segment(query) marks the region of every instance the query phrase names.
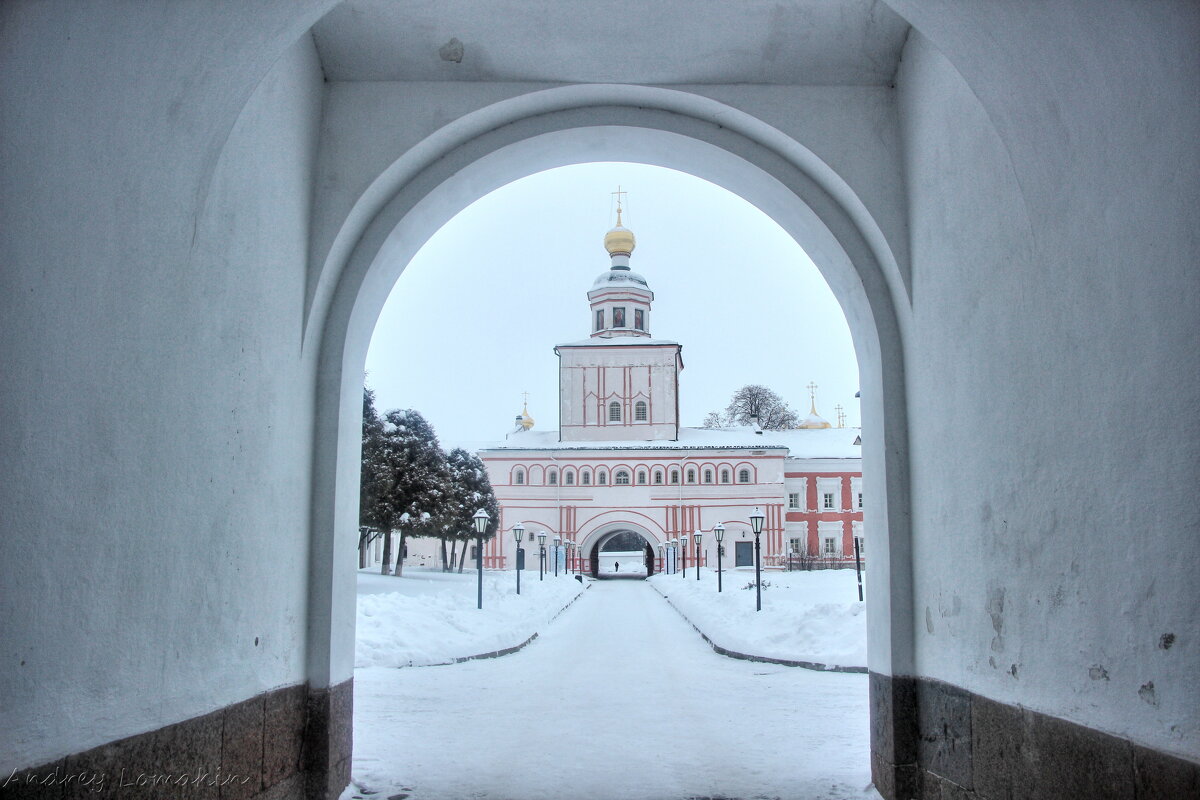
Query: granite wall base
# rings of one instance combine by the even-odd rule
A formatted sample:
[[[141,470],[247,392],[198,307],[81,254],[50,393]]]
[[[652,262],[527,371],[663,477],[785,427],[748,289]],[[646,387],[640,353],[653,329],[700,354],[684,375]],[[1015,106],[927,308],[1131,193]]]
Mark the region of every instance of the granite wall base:
[[[876,787],[887,800],[1079,800],[1175,800],[1200,799],[1200,763],[1155,750],[1069,721],[985,698],[956,686],[930,679],[869,673],[872,734],[872,774]]]
[[[112,798],[150,800],[333,800],[349,782],[352,741],[352,679],[331,688],[315,689],[300,685],[277,689],[202,716],[93,748],[41,766],[0,776],[1,800],[105,800]]]

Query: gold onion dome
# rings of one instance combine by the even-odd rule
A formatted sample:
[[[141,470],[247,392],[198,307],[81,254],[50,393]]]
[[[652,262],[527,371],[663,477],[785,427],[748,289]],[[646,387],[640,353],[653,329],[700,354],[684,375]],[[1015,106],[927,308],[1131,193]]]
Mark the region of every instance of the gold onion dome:
[[[527,404],[524,404],[522,413],[517,416],[518,424],[525,430],[531,429],[535,423],[533,418],[529,414],[527,408]]]
[[[610,255],[630,255],[637,244],[633,232],[621,225],[621,210],[618,206],[617,215],[617,225],[606,233],[604,240],[604,246]]]

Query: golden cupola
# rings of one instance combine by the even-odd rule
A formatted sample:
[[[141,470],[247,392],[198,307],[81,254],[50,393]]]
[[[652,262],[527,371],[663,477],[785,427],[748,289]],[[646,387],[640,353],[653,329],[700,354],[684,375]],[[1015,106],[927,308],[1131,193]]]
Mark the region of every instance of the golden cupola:
[[[604,246],[610,256],[630,256],[636,245],[636,239],[632,231],[622,226],[621,217],[622,209],[618,205],[616,226],[607,232],[604,238]]]

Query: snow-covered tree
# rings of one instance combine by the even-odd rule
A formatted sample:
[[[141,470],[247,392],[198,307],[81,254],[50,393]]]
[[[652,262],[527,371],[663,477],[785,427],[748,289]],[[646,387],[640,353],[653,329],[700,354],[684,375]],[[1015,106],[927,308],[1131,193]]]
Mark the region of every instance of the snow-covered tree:
[[[447,464],[432,426],[414,409],[388,411],[383,427],[384,457],[387,472],[386,506],[387,530],[400,532],[396,575],[402,574],[404,542],[407,535],[425,535],[434,533],[432,519],[440,512],[448,481]]]
[[[735,391],[724,413],[725,424],[749,425],[755,415],[761,427],[766,430],[782,430],[796,427],[800,421],[800,417],[779,395],[767,387],[760,385],[747,385]]]
[[[481,508],[489,513],[490,520],[484,535],[486,541],[494,536],[499,524],[499,507],[482,461],[478,456],[460,448],[454,448],[447,456],[448,480],[444,502],[433,521],[434,533],[441,539],[443,568],[448,569],[457,562],[458,570],[462,571],[469,546],[475,537],[473,516]],[[448,542],[452,546],[448,556],[446,551]],[[462,543],[462,553],[458,556],[458,545]]]
[[[364,386],[363,401],[362,441],[360,485],[359,543],[360,567],[366,567],[366,552],[371,543],[388,530],[389,514],[387,507],[387,492],[390,484],[389,473],[384,456],[384,423],[377,410],[373,391]],[[390,537],[386,538],[383,570],[386,575],[390,569]]]
[[[701,427],[707,429],[719,429],[727,426],[722,416],[719,412],[713,411],[707,414],[703,422]]]

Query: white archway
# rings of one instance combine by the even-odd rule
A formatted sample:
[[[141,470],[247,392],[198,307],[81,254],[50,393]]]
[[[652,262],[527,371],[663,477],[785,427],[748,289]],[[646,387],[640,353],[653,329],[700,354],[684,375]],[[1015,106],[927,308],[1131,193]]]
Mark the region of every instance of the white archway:
[[[310,599],[309,673],[334,683],[352,676],[353,622],[352,549],[343,544],[356,531],[362,368],[376,318],[397,277],[427,238],[460,210],[493,189],[531,173],[567,164],[611,160],[633,161],[681,170],[724,187],[759,207],[801,244],[825,277],[846,314],[858,358],[862,382],[865,474],[885,491],[873,495],[867,511],[877,529],[877,583],[870,602],[869,648],[872,671],[887,675],[912,673],[911,561],[908,524],[907,433],[902,342],[908,305],[903,273],[881,231],[849,186],[799,143],[762,122],[714,100],[678,91],[641,86],[569,86],[524,95],[466,115],[401,155],[364,194],[339,233],[317,281],[315,310],[326,307],[321,296],[328,296],[328,313],[309,318],[305,339],[320,342],[313,526],[313,589]]]

